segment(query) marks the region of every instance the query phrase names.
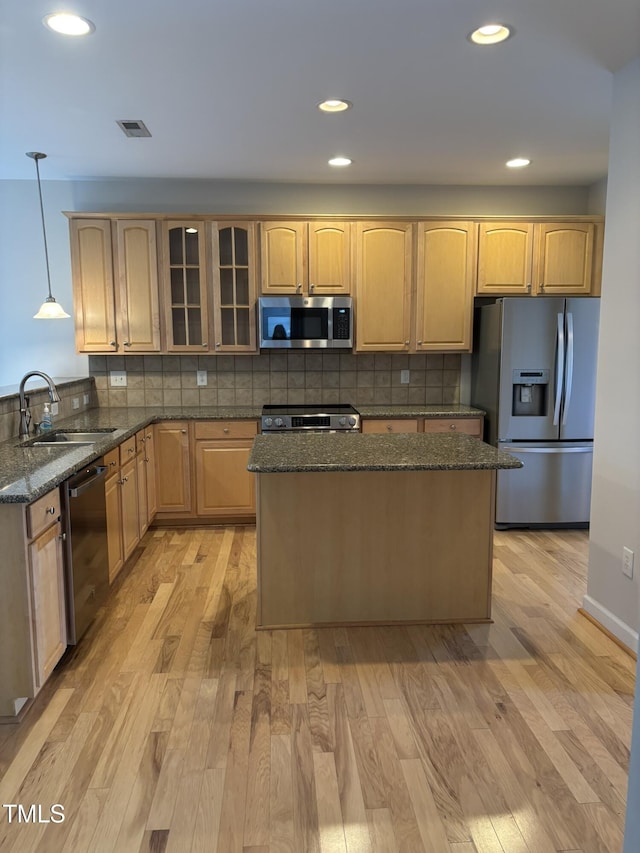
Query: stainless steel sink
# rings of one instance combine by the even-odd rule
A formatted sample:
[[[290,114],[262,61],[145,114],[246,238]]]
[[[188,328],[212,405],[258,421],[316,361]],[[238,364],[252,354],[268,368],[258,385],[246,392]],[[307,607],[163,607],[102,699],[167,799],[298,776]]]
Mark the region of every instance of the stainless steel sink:
[[[43,433],[33,438],[26,442],[23,442],[21,446],[35,447],[40,446],[59,446],[67,444],[82,445],[90,445],[101,439],[105,438],[108,434],[114,432],[116,428],[106,428],[101,430],[91,431],[68,431],[56,430],[49,433]]]

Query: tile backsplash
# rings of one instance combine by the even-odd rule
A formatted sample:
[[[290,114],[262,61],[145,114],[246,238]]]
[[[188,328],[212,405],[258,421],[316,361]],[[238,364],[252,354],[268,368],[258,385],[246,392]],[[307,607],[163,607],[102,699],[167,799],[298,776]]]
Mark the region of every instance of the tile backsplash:
[[[91,377],[73,380],[56,380],[56,387],[61,398],[58,407],[58,413],[54,418],[54,427],[56,421],[70,416],[94,407],[98,404],[96,389]],[[17,436],[19,429],[20,414],[19,398],[17,393],[5,394],[0,399],[0,441],[5,441]],[[41,420],[43,410],[45,402],[49,402],[49,395],[46,389],[31,390],[28,384],[25,391],[29,399],[29,407],[32,414],[32,422],[31,427],[33,431],[33,423]],[[77,400],[77,408],[73,407],[73,400]],[[83,402],[86,394],[88,398],[87,403]]]
[[[179,355],[149,356],[89,356],[89,370],[95,381],[98,404],[102,406],[154,406],[262,405],[266,403],[326,403],[349,402],[353,404],[454,404],[460,401],[461,358],[459,354],[363,354],[289,351],[285,352],[265,352],[258,355],[227,355],[197,356]],[[126,387],[117,387],[110,384],[110,372],[126,372]],[[197,386],[197,371],[206,371],[207,386]],[[401,371],[409,370],[409,384],[401,383]]]

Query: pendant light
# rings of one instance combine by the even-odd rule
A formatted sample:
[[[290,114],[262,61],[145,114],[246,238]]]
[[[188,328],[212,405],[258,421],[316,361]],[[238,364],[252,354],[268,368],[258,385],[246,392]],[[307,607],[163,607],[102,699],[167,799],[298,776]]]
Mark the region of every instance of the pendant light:
[[[61,305],[57,303],[51,292],[51,287],[48,252],[42,196],[38,160],[46,158],[46,154],[38,152],[27,152],[26,155],[35,161],[41,214],[47,275],[48,287],[48,296],[34,316],[35,319],[56,319],[69,318],[69,314],[65,312]]]

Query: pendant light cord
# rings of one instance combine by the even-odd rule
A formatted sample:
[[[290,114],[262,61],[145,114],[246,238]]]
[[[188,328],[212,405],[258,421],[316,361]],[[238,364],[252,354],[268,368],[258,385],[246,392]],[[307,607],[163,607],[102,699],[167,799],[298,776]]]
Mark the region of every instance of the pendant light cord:
[[[34,157],[36,167],[40,206],[44,244],[46,267],[48,283],[48,294],[50,299],[52,299],[52,295],[50,278],[49,261],[48,249],[45,224],[43,204],[40,179],[38,157]]]

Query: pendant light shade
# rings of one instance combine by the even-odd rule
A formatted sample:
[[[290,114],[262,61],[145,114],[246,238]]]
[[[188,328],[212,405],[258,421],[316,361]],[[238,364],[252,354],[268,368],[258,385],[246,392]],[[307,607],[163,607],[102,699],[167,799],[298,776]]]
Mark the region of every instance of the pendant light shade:
[[[69,315],[55,299],[52,295],[51,288],[49,262],[47,241],[42,197],[38,160],[46,158],[46,154],[38,152],[27,152],[26,155],[35,161],[40,205],[43,235],[47,276],[48,288],[48,296],[43,303],[38,311],[34,316],[35,319],[56,319],[69,318]]]

